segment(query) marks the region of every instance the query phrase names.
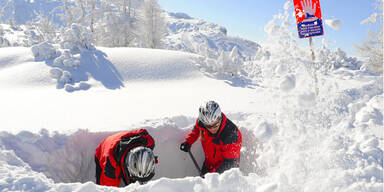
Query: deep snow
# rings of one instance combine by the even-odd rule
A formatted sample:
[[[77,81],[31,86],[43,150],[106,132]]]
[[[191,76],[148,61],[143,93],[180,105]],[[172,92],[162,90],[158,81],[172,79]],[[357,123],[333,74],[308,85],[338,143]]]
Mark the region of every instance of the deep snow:
[[[169,45],[196,47],[202,38],[206,43],[216,38],[213,45],[237,42],[242,52],[252,54],[252,59],[244,62],[243,74],[232,76],[215,70],[215,65],[199,50],[181,50],[199,53],[195,54],[177,51],[130,48],[105,48],[101,47],[56,59],[45,59],[56,56],[56,48],[45,45],[43,50],[19,47],[0,48],[0,181],[0,191],[89,191],[255,191],[259,192],[326,191],[370,192],[383,191],[383,76],[369,73],[360,67],[363,63],[345,55],[341,50],[331,51],[324,47],[316,52],[319,95],[315,96],[308,48],[299,45],[289,29],[288,2],[284,14],[277,15],[264,27],[270,38],[262,48],[255,44],[235,38],[219,39],[222,28],[181,14],[171,16],[182,20],[173,20],[176,30],[191,30],[193,25],[205,27],[203,33],[191,31],[183,36],[183,43],[176,41],[180,34],[176,33],[168,35]],[[199,177],[188,155],[177,148],[196,121],[199,103],[207,99],[217,100],[225,114],[239,126],[243,134],[242,158],[240,168],[228,171],[221,175],[209,173],[204,180]],[[155,153],[160,156],[155,179],[144,185],[133,184],[124,188],[102,187],[94,184],[94,165],[92,157],[97,144],[105,137],[117,131],[146,128],[156,141]],[[203,159],[201,146],[197,141],[191,150],[201,165]]]
[[[382,77],[359,71],[340,69],[330,73],[320,75],[320,94],[317,98],[310,90],[306,90],[307,71],[290,74],[266,81],[276,84],[263,83],[242,87],[236,86],[236,82],[229,83],[232,79],[218,80],[201,71],[197,55],[172,51],[129,48],[98,48],[106,55],[105,59],[112,63],[122,78],[122,86],[116,90],[105,85],[106,73],[84,72],[87,68],[79,69],[79,74],[88,74],[88,82],[93,88],[85,91],[68,92],[55,87],[56,83],[49,75],[50,66],[43,62],[35,62],[29,48],[0,48],[9,54],[0,55],[1,98],[2,133],[0,137],[1,145],[1,190],[54,191],[113,191],[117,189],[96,186],[92,183],[61,184],[60,182],[84,182],[92,180],[94,174],[92,157],[94,149],[101,139],[115,131],[146,127],[156,140],[156,152],[160,159],[155,180],[143,186],[131,185],[124,189],[131,191],[178,191],[182,189],[188,191],[330,191],[380,191],[382,187],[382,116],[383,110]],[[240,172],[232,170],[222,175],[213,174],[204,179],[192,176],[198,175],[188,155],[179,151],[178,146],[193,124],[197,115],[197,108],[201,101],[208,98],[216,100],[221,104],[223,110],[241,129],[244,135]],[[201,144],[195,143],[193,150],[200,164],[202,164]],[[79,128],[88,129],[81,131],[75,131]],[[50,179],[38,172],[44,172]],[[94,75],[102,78],[94,79]],[[276,70],[281,74],[283,70]]]

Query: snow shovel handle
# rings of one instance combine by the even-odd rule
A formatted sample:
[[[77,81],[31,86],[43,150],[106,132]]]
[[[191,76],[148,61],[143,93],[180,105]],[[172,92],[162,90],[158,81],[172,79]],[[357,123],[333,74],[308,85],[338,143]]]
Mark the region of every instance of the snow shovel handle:
[[[195,166],[199,173],[200,176],[201,172],[201,171],[192,153],[190,152],[192,151],[188,151],[189,154]]]

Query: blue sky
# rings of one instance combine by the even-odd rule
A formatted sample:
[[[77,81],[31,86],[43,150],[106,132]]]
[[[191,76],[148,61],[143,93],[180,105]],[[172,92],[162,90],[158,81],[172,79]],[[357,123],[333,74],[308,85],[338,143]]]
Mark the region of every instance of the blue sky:
[[[229,35],[238,36],[258,42],[262,42],[266,35],[263,29],[266,24],[272,19],[273,15],[283,12],[283,5],[288,0],[159,0],[159,3],[163,9],[169,12],[183,12],[195,18],[200,18],[206,21],[212,22],[226,27]],[[322,14],[323,20],[328,19],[339,19],[342,25],[341,29],[336,31],[325,25],[324,36],[320,37],[315,37],[315,43],[320,44],[323,37],[331,42],[332,47],[338,47],[350,54],[357,55],[356,51],[353,45],[360,44],[362,40],[366,39],[367,30],[373,25],[367,24],[361,25],[360,22],[368,17],[375,11],[373,6],[376,0],[320,0]],[[307,42],[308,40],[302,38],[301,42]],[[294,0],[290,0],[292,4]]]

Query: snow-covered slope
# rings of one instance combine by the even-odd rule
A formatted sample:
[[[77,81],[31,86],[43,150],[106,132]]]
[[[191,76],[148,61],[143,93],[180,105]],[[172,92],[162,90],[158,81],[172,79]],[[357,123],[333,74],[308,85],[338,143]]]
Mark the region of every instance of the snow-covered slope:
[[[317,98],[308,84],[309,74],[305,71],[298,71],[286,77],[283,71],[278,71],[281,77],[271,76],[258,84],[249,82],[249,86],[241,86],[231,79],[218,80],[205,73],[198,55],[172,51],[129,48],[99,48],[93,52],[82,53],[80,67],[73,74],[88,76],[87,82],[93,89],[68,92],[57,88],[49,72],[52,67],[44,62],[35,61],[29,48],[1,48],[0,60],[1,128],[0,144],[1,148],[0,190],[55,191],[114,191],[118,189],[97,186],[92,183],[71,183],[63,184],[59,182],[81,182],[92,181],[94,173],[92,155],[95,148],[101,139],[115,131],[142,128],[147,128],[156,140],[156,152],[160,159],[155,180],[143,186],[135,184],[120,190],[137,191],[177,191],[182,188],[188,191],[210,190],[239,191],[295,191],[299,190],[320,191],[381,191],[383,182],[382,171],[383,158],[382,127],[383,113],[382,102],[383,98],[382,77],[360,71],[340,69],[328,74],[320,74],[320,94]],[[240,170],[233,170],[221,175],[211,174],[204,179],[193,177],[197,174],[189,157],[177,148],[196,120],[198,104],[207,99],[214,99],[220,103],[224,112],[240,127],[244,137]],[[200,144],[195,144],[193,151],[201,165],[203,159]],[[111,88],[109,80],[116,75],[120,77],[119,89]],[[103,55],[102,60],[93,53]],[[114,73],[104,69],[113,69]],[[75,131],[79,128],[88,130]]]
[[[316,51],[317,84],[313,83],[309,50],[299,45],[289,29],[289,14],[285,5],[285,13],[276,17],[264,28],[270,37],[269,44],[259,49],[258,44],[235,38],[226,37],[224,28],[181,14],[170,14],[169,33],[166,39],[170,49],[184,50],[188,52],[133,48],[108,48],[98,47],[76,51],[59,49],[55,44],[44,44],[33,47],[16,47],[0,48],[0,191],[53,191],[57,192],[78,191],[86,192],[107,191],[237,191],[261,192],[314,191],[378,192],[383,190],[383,76],[366,72],[360,67],[366,64],[344,54],[341,50],[331,51],[325,47]],[[196,121],[199,103],[208,99],[216,100],[224,112],[240,129],[243,135],[240,168],[228,171],[223,174],[208,174],[205,179],[200,178],[188,155],[177,148]],[[93,155],[95,148],[103,138],[117,131],[146,128],[156,141],[155,153],[160,157],[155,178],[145,185],[133,184],[123,188],[102,187],[94,184],[94,166]],[[204,157],[199,142],[193,145],[192,151],[201,166]],[[237,67],[241,73],[232,75],[217,73],[224,67]],[[235,59],[237,54],[245,59],[238,63]],[[230,50],[229,54],[219,53],[219,50]],[[315,87],[319,88],[319,96],[314,95]],[[200,52],[201,47],[211,49]],[[247,58],[255,50],[254,57]],[[15,30],[6,28],[11,33]]]
[[[167,49],[176,50],[180,50],[188,52],[196,53],[200,55],[217,58],[221,51],[231,52],[233,48],[237,46],[242,57],[247,58],[253,57],[260,48],[260,45],[254,42],[236,37],[227,36],[227,29],[216,24],[193,18],[183,13],[170,13],[166,15],[167,25],[167,34],[164,40]]]
[[[3,121],[2,128],[16,132],[24,129],[37,131],[42,128],[47,128],[56,130],[84,128],[91,128],[95,130],[120,130],[133,123],[150,118],[160,118],[181,115],[195,116],[197,106],[205,99],[218,99],[227,108],[231,108],[238,112],[248,108],[247,103],[241,104],[232,101],[235,99],[249,100],[248,90],[242,89],[232,78],[224,81],[214,79],[199,70],[199,56],[192,54],[172,51],[130,48],[101,48],[97,51],[84,52],[81,57],[81,65],[76,69],[72,69],[72,84],[67,85],[80,90],[71,94],[61,89],[56,89],[57,83],[55,79],[51,77],[50,71],[55,68],[44,62],[35,62],[29,48],[1,48],[3,55],[0,54],[0,86],[3,97],[8,99],[1,99]],[[87,84],[93,88],[83,92],[80,84]],[[247,109],[253,111],[261,111],[270,109],[257,107]],[[251,96],[259,98],[260,102],[267,102],[268,98],[261,96]],[[54,99],[43,99],[42,95],[51,98],[52,95]],[[23,94],[18,93],[10,90],[20,90]],[[17,121],[22,116],[26,121]],[[140,102],[140,107],[131,107],[136,105]],[[40,113],[34,113],[37,109]],[[24,89],[29,90],[24,93]]]

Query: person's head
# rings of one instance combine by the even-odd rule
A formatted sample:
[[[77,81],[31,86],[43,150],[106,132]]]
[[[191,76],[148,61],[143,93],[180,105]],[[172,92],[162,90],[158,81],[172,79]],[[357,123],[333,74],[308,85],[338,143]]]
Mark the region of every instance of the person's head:
[[[215,134],[219,129],[222,117],[221,112],[221,110],[218,104],[214,101],[207,101],[202,104],[199,109],[199,121],[201,121],[208,130],[210,132],[213,134]]]
[[[125,164],[130,174],[134,179],[139,181],[140,183],[144,183],[150,180],[154,175],[156,160],[154,155],[151,149],[146,147],[141,146],[133,148],[130,152],[129,151],[126,158],[125,159]]]

